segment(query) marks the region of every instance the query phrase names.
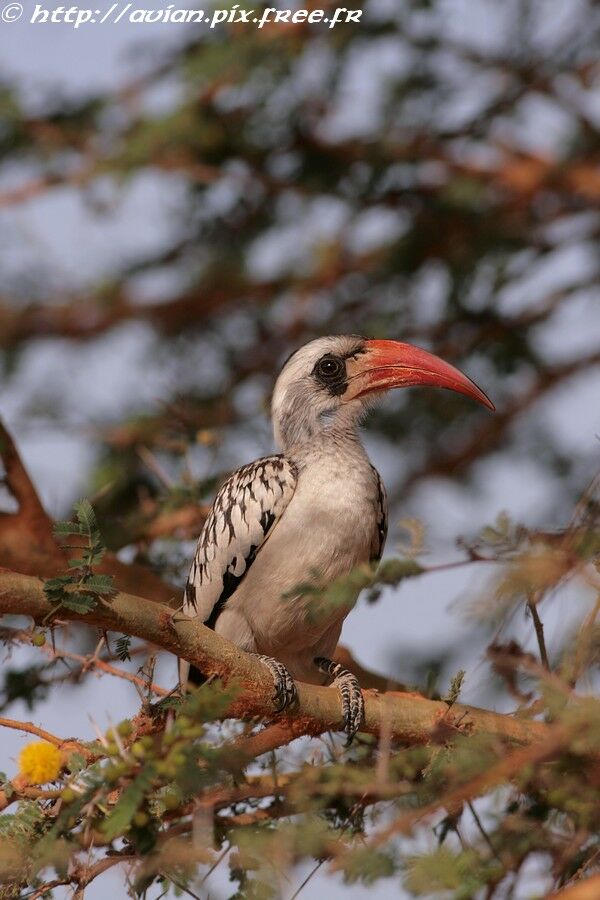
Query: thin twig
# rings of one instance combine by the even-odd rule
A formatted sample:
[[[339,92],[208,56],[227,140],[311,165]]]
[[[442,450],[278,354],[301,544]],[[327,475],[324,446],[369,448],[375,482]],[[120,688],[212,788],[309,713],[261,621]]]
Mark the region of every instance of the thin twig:
[[[599,591],[594,606],[582,624],[576,639],[573,666],[569,682],[574,688],[588,661],[593,639],[593,627],[600,611],[600,593]]]
[[[141,445],[137,447],[137,453],[144,464],[158,479],[169,490],[173,490],[175,483],[165,470],[156,457],[147,447]]]
[[[132,862],[137,858],[130,854],[119,854],[104,857],[91,866],[80,869],[73,874],[71,881],[75,881],[78,885],[80,890],[86,887],[96,878],[112,867],[123,862]]]
[[[145,690],[150,690],[158,696],[167,696],[170,692],[166,689],[154,683],[149,683],[144,679],[134,674],[118,668],[103,660],[95,656],[91,657],[84,656],[57,648],[55,652],[50,651],[56,659],[68,659],[80,663],[81,668],[78,673],[70,673],[69,677],[74,677],[75,674],[79,675],[89,669],[97,669],[105,673],[128,681]]]
[[[64,740],[37,726],[30,722],[22,722],[3,717],[0,717],[0,727],[5,727],[29,733],[35,735],[59,748],[68,741]]]
[[[55,888],[61,886],[70,885],[70,879],[57,879],[53,881],[45,883],[31,893],[22,895],[23,900],[37,900]]]
[[[472,801],[468,799],[467,805],[476,824],[478,829],[486,843],[495,857],[500,861],[500,857],[493,844],[490,837],[484,827]]]
[[[227,855],[232,847],[228,846],[221,853],[213,863],[210,867],[206,874],[204,875],[199,884],[199,888],[203,886],[210,876],[216,869]]]
[[[320,869],[324,862],[324,860],[320,860],[309,873],[294,893],[288,900],[295,900],[304,888],[316,873]]]
[[[196,900],[203,900],[200,896],[192,891],[189,887],[187,887],[180,882],[171,875],[168,875],[167,878],[177,887],[185,893]]]
[[[538,612],[536,601],[532,594],[528,594],[527,604],[531,614],[534,625],[540,653],[540,657],[543,665],[548,671],[551,671],[547,651],[544,634],[544,627]]]

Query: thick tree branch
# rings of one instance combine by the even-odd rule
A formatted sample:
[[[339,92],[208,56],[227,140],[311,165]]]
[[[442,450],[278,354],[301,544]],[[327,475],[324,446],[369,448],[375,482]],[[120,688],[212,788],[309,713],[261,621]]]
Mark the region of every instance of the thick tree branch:
[[[554,898],[562,900],[596,900],[600,895],[600,873],[586,879],[576,882],[568,886],[557,893],[551,895],[550,900]]]
[[[60,617],[139,637],[186,659],[206,673],[215,675],[226,681],[236,678],[242,683],[242,691],[228,710],[228,716],[242,718],[253,716],[273,717],[272,695],[273,689],[269,674],[256,658],[244,652],[195,620],[187,618],[164,605],[135,596],[120,593],[85,616],[61,608]],[[394,738],[409,744],[427,743],[442,728],[448,732],[459,728],[464,732],[483,732],[523,744],[546,735],[546,726],[542,723],[523,720],[477,708],[455,704],[450,711],[444,702],[428,700],[416,694],[395,692],[386,694],[385,721]],[[329,729],[340,729],[339,699],[335,690],[299,683],[299,704],[294,714],[282,717],[298,733],[317,734]],[[41,580],[6,570],[0,570],[0,614],[25,615],[40,620],[52,613],[52,606],[45,597]],[[365,694],[366,713],[363,731],[379,733],[382,722],[382,696],[368,690]]]
[[[0,458],[4,464],[6,485],[19,505],[17,513],[0,513],[0,566],[26,574],[39,576],[45,578],[62,573],[67,568],[68,556],[58,546],[54,538],[52,520],[46,512],[10,434],[0,420]],[[125,564],[109,551],[98,568],[98,572],[104,572],[113,576],[119,590],[139,592],[153,600],[175,606],[180,603],[180,591],[165,582],[146,567],[134,563]],[[159,516],[141,527],[135,539],[152,540],[180,530],[186,531],[195,528],[199,534],[207,510],[193,503],[182,508]],[[384,678],[363,668],[344,647],[338,646],[334,657],[352,671],[364,687],[382,690],[395,689],[403,690],[404,686],[396,682],[389,682]]]
[[[32,575],[48,577],[64,572],[68,564],[68,556],[57,544],[53,535],[52,520],[45,511],[29,475],[21,459],[11,435],[0,421],[0,458],[4,466],[6,486],[18,504],[18,511],[14,513],[0,513],[0,565]],[[176,598],[179,592],[163,581],[146,567],[135,564],[124,564],[112,553],[107,552],[97,571],[112,575],[119,589],[140,591],[155,600],[168,603]]]
[[[0,512],[0,551],[4,559],[19,558],[24,534],[27,533],[26,548],[31,557],[48,556],[55,556],[58,550],[52,536],[52,522],[43,507],[28,472],[21,459],[11,435],[0,421],[0,459],[4,467],[5,474],[3,480],[9,491],[18,505],[18,510],[13,513]]]

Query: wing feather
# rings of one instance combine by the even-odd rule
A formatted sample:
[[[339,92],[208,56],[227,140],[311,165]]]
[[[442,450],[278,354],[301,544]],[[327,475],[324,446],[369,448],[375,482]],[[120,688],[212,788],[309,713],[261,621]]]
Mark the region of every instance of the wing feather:
[[[377,477],[377,511],[376,524],[371,545],[371,562],[377,562],[381,559],[387,535],[388,526],[387,503],[387,497],[384,485],[380,475],[374,467],[372,467]]]
[[[220,488],[200,536],[185,590],[184,611],[191,615],[197,615],[207,626],[214,628],[219,615],[246,574],[273,528],[284,512],[295,490],[297,475],[293,464],[281,455],[273,455],[258,460],[235,471]]]

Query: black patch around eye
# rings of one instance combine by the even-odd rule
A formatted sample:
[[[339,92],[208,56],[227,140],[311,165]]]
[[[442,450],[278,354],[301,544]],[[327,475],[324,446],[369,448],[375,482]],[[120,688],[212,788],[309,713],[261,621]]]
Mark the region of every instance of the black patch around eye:
[[[325,354],[316,364],[313,370],[314,377],[323,385],[324,385],[333,396],[339,396],[345,392],[347,385],[347,376],[345,360],[332,354]]]

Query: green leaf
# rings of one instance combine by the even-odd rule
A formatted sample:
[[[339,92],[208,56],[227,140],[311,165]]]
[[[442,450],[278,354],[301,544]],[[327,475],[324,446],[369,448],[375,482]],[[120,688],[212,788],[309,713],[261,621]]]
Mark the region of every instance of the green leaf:
[[[78,523],[60,522],[56,523],[55,533],[59,535],[78,534],[87,538],[87,547],[68,547],[79,551],[78,555],[68,560],[69,573],[46,580],[44,587],[46,596],[50,602],[62,604],[65,608],[80,614],[86,614],[96,607],[97,599],[94,595],[110,595],[114,590],[112,576],[95,574],[90,571],[94,565],[100,561],[105,552],[105,548],[98,531],[96,517],[91,503],[84,498],[75,504],[75,513]],[[80,589],[72,593],[65,589],[73,584]]]
[[[432,897],[440,893],[453,891],[452,896],[456,900],[470,900],[491,877],[497,877],[502,870],[497,860],[484,860],[472,850],[456,853],[442,846],[434,852],[426,855],[409,857],[406,864],[405,886],[416,896]]]
[[[189,692],[180,706],[180,715],[188,716],[196,721],[207,722],[220,717],[240,692],[240,687],[233,678],[226,686],[219,679],[203,685]]]
[[[366,847],[357,847],[343,857],[343,868],[346,882],[353,883],[359,881],[367,885],[372,884],[379,879],[391,877],[395,872],[395,862],[389,851],[379,851]]]
[[[70,754],[68,758],[67,766],[70,772],[74,774],[79,772],[83,770],[87,765],[85,757],[81,754],[77,752],[73,752],[75,753]]]
[[[98,525],[95,513],[89,499],[83,498],[74,504],[75,513],[78,521],[90,535],[94,532],[98,532]]]
[[[123,635],[117,639],[115,649],[116,654],[121,661],[129,661],[131,658],[130,653],[131,641],[131,637],[127,635]]]
[[[66,587],[77,583],[75,578],[68,574],[55,577],[47,580],[44,584],[44,593],[49,602],[54,603],[60,603],[66,595]]]
[[[91,565],[94,565],[100,562],[104,556],[106,552],[106,548],[101,541],[97,540],[92,544],[91,551],[92,558],[91,561]]]
[[[460,669],[452,679],[448,692],[442,699],[450,706],[454,705],[458,701],[466,673],[464,669]]]
[[[155,773],[153,766],[147,766],[142,770],[123,792],[115,807],[101,826],[102,832],[107,840],[111,840],[123,834],[129,827],[135,814],[148,791],[150,790]]]
[[[45,582],[45,589],[54,590],[64,589],[66,585],[74,583],[72,576],[68,575],[63,575],[48,579]]]
[[[98,594],[110,594],[115,591],[114,580],[111,575],[103,574],[91,574],[85,578],[85,588]]]
[[[388,585],[397,585],[404,579],[420,575],[424,570],[422,566],[414,559],[388,559],[381,563],[376,573],[375,579],[377,583]]]
[[[53,524],[53,531],[56,536],[65,535],[84,535],[85,531],[80,524],[68,521],[58,521]]]
[[[68,609],[79,614],[86,614],[93,610],[97,604],[96,598],[88,594],[76,592],[66,593],[62,599],[63,606]]]

